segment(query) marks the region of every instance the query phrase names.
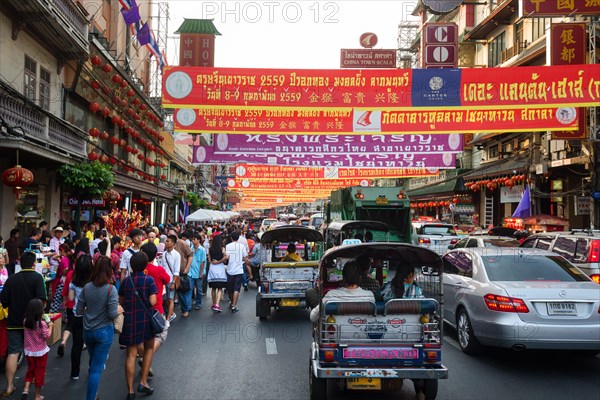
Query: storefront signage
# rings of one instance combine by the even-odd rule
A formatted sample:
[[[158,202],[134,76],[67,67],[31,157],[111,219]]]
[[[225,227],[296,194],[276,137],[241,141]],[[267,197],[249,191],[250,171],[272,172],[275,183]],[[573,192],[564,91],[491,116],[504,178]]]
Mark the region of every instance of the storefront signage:
[[[396,49],[341,49],[340,62],[340,68],[396,68]]]
[[[105,203],[106,204],[104,199],[92,198],[94,199],[82,199],[81,202],[81,206],[84,207],[96,207],[105,206]],[[75,197],[68,197],[67,200],[67,205],[74,207],[77,206],[79,200]]]
[[[426,134],[406,135],[402,134],[384,135],[300,135],[293,134],[285,135],[248,134],[240,135],[222,133],[213,135],[213,150],[215,154],[234,154],[238,153],[251,154],[280,153],[291,154],[298,153],[315,155],[320,154],[364,154],[368,153],[389,154],[408,152],[413,153],[457,153],[463,150],[463,135],[457,134],[444,134],[434,135]]]
[[[551,65],[569,65],[584,64],[586,60],[586,50],[587,44],[586,23],[557,23],[551,25]]]
[[[347,69],[329,70],[242,69],[174,66],[163,68],[162,106],[166,108],[229,109],[242,108],[246,110],[287,109],[323,110],[340,109],[364,109],[368,111],[379,111],[405,110],[413,107],[482,109],[563,106],[595,106],[600,96],[600,71],[595,64],[584,65],[507,67],[503,68],[437,69],[373,69],[356,71]]]
[[[175,131],[194,133],[203,133],[224,132],[242,134],[268,133],[272,132],[309,135],[358,134],[373,133],[396,134],[440,134],[474,132],[502,132],[523,131],[576,130],[578,118],[574,107],[546,107],[542,108],[524,107],[519,109],[510,109],[494,108],[475,110],[466,109],[424,110],[417,109],[386,111],[358,109],[322,110],[288,109],[282,110],[258,109],[180,109],[175,112]],[[575,118],[563,119],[564,110],[568,110],[568,115]]]
[[[194,146],[192,165],[209,164],[238,163],[243,162],[259,164],[318,167],[356,167],[375,168],[379,167],[394,168],[456,168],[456,153],[436,153],[432,154],[422,153],[411,153],[379,154],[375,153],[359,154],[312,154],[296,153],[292,154],[280,153],[246,154],[241,153],[229,154],[214,154],[212,146]]]
[[[179,54],[180,65],[185,66],[197,66],[210,67],[214,66],[214,58],[215,36],[206,34],[180,33],[180,38],[179,42],[180,48],[180,56]]]
[[[591,207],[591,198],[589,197],[578,197],[580,196],[576,197],[575,215],[590,215]]]
[[[352,179],[365,178],[369,179],[382,178],[392,178],[409,177],[431,175],[435,175],[439,172],[434,169],[430,170],[426,169],[412,168],[401,169],[387,168],[350,168],[328,167],[321,168],[317,167],[301,167],[264,165],[238,164],[235,168],[235,173],[236,179],[242,178],[278,181],[296,179]]]
[[[519,203],[523,197],[524,187],[523,185],[516,185],[512,187],[504,186],[500,188],[500,203]]]
[[[426,23],[424,26],[425,34],[423,38],[423,43],[424,53],[423,62],[424,68],[456,68],[458,64],[458,26],[454,23]]]
[[[547,16],[558,16],[562,17],[578,15],[596,15],[600,14],[600,2],[596,0],[520,0],[520,4],[521,16],[535,18]]]

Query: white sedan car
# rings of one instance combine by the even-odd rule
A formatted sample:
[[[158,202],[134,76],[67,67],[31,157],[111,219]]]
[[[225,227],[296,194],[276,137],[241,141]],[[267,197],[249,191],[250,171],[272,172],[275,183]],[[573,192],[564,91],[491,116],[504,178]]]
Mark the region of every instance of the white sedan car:
[[[518,240],[509,238],[508,237],[498,236],[480,235],[482,236],[470,236],[464,237],[454,244],[449,245],[447,249],[469,248],[486,247],[519,247],[520,243]]]
[[[459,345],[464,353],[476,353],[482,345],[510,348],[515,350],[534,349],[558,349],[581,350],[594,353],[600,351],[600,287],[575,266],[557,254],[537,249],[492,247],[494,248],[466,248],[451,250],[442,257],[444,264],[443,286],[445,302],[443,312],[443,319],[457,330]]]

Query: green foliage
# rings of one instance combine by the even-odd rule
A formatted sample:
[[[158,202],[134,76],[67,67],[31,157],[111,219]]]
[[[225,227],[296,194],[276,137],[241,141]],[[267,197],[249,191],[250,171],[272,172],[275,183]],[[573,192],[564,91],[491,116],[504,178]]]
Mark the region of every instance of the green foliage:
[[[77,164],[64,164],[58,170],[64,184],[79,194],[96,195],[102,195],[113,186],[115,176],[112,170],[111,166],[95,161],[93,162],[85,162]]]

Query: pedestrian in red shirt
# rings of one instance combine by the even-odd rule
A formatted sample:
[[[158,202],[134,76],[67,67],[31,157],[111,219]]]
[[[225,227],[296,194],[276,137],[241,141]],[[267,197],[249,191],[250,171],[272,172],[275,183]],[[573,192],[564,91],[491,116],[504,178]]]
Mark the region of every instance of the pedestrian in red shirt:
[[[50,335],[53,324],[50,320],[44,313],[44,303],[39,299],[31,299],[25,312],[24,329],[24,352],[27,358],[28,367],[25,379],[25,383],[22,397],[27,398],[31,382],[35,382],[35,400],[42,400],[45,398],[40,394],[44,383],[49,348],[46,342]]]

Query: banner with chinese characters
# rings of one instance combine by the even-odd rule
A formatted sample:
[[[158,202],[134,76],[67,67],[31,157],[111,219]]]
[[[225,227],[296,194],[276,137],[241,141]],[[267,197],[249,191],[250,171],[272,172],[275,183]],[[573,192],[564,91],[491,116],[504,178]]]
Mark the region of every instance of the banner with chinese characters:
[[[289,154],[299,153],[315,155],[344,154],[358,154],[375,153],[379,154],[410,153],[457,153],[463,151],[463,135],[455,134],[424,135],[420,134],[410,135],[399,134],[387,135],[300,135],[292,134],[284,135],[248,134],[238,135],[221,133],[213,135],[213,153],[218,154],[235,154],[239,153],[248,154],[282,153]]]
[[[248,179],[270,181],[293,180],[302,179],[306,180],[323,179],[354,179],[396,178],[430,176],[435,176],[439,174],[438,169],[410,168],[367,168],[313,167],[280,166],[268,165],[239,164],[235,166],[235,174],[236,180],[245,178]]]
[[[551,61],[552,65],[566,65],[583,64],[586,60],[586,54],[587,42],[586,27],[586,23],[553,23],[551,26]]]
[[[411,153],[379,154],[375,153],[357,154],[312,154],[296,153],[292,154],[280,153],[246,154],[239,153],[229,154],[214,154],[212,146],[194,146],[192,165],[209,164],[231,164],[243,162],[258,164],[318,167],[334,166],[339,167],[362,167],[373,168],[377,167],[396,168],[434,168],[451,169],[456,167],[456,153]]]
[[[318,179],[308,180],[310,179],[285,180],[277,182],[256,181],[251,179],[241,179],[229,178],[227,184],[228,188],[233,189],[242,189],[243,191],[252,190],[295,190],[318,189],[324,189],[331,190],[351,186],[370,186],[372,180],[366,179]]]
[[[520,4],[521,16],[526,17],[531,17],[535,18],[547,16],[564,17],[574,15],[600,15],[600,1],[596,0],[519,0]]]
[[[282,109],[324,110],[339,109],[363,109],[369,111],[391,111],[408,110],[414,107],[480,109],[537,107],[596,106],[600,98],[600,70],[596,64],[583,65],[553,66],[532,66],[497,68],[441,69],[304,70],[215,68],[201,67],[168,67],[163,70],[162,106],[166,108],[221,109],[245,109],[249,110]]]
[[[279,132],[284,133],[314,135],[382,133],[428,134],[437,133],[442,134],[459,133],[568,130],[577,128],[577,118],[566,121],[560,118],[560,113],[566,108],[576,110],[571,107],[557,107],[537,108],[524,107],[519,109],[477,109],[421,110],[417,109],[392,111],[353,109],[336,110],[272,109],[179,109],[174,112],[174,131],[194,133],[207,133],[222,132],[242,134]]]

